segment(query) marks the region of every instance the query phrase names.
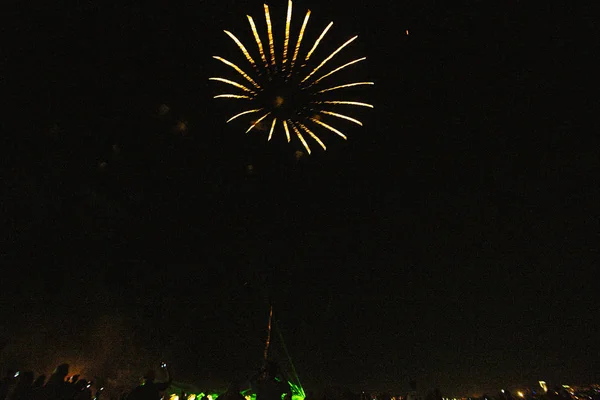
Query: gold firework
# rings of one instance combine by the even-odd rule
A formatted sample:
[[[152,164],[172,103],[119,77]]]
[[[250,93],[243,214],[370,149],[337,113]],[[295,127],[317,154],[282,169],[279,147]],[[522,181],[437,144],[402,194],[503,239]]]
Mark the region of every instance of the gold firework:
[[[246,15],[256,44],[258,64],[252,54],[231,31],[223,31],[235,42],[252,68],[247,70],[220,56],[212,56],[237,72],[237,76],[243,78],[242,83],[221,77],[213,77],[209,80],[221,82],[242,91],[237,93],[222,93],[213,97],[239,100],[249,105],[240,112],[230,118],[227,122],[248,114],[260,113],[258,118],[254,118],[246,131],[263,130],[265,126],[270,127],[267,141],[271,139],[278,126],[282,126],[289,143],[294,133],[309,154],[311,150],[307,140],[312,139],[325,150],[325,144],[314,131],[317,128],[334,133],[345,140],[347,136],[331,124],[343,120],[362,126],[362,122],[339,111],[337,106],[353,106],[373,108],[371,104],[361,102],[326,98],[329,92],[341,93],[348,88],[375,84],[367,81],[345,82],[324,87],[323,82],[329,79],[334,74],[366,59],[366,57],[358,58],[324,72],[340,52],[356,40],[357,36],[350,38],[313,66],[309,68],[309,60],[332,26],[332,21],[326,26],[310,48],[306,46],[305,55],[301,45],[312,12],[307,10],[293,46],[292,21],[292,1],[288,0],[288,4],[284,32],[278,46],[281,55],[276,54],[275,36],[268,5],[264,5],[266,36],[265,46],[252,16]]]

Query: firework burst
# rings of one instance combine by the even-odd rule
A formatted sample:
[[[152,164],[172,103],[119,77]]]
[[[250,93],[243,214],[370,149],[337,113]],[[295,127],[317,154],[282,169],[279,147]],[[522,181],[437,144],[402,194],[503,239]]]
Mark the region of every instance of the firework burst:
[[[229,118],[229,122],[241,117],[252,118],[246,133],[258,128],[268,131],[268,141],[272,138],[275,131],[283,129],[289,143],[293,136],[297,137],[309,154],[312,152],[308,141],[314,141],[326,150],[324,143],[314,130],[324,130],[346,139],[346,135],[332,125],[337,121],[344,120],[363,126],[360,121],[345,114],[344,108],[364,107],[373,108],[371,104],[354,101],[344,101],[342,96],[344,89],[375,84],[367,81],[348,82],[330,86],[325,84],[331,76],[346,68],[364,61],[366,57],[356,59],[331,69],[337,55],[346,47],[356,40],[357,36],[352,37],[338,47],[320,62],[314,62],[311,57],[333,25],[332,21],[325,27],[311,47],[301,45],[311,12],[307,11],[293,47],[290,42],[292,15],[292,1],[289,0],[287,11],[282,52],[277,52],[268,4],[264,6],[267,39],[264,45],[252,16],[247,17],[257,48],[255,58],[239,39],[229,31],[223,31],[234,41],[252,68],[245,70],[227,59],[219,56],[212,57],[236,71],[240,79],[236,81],[219,77],[208,78],[234,88],[233,93],[222,93],[213,97],[220,99],[232,99],[243,103],[243,110]],[[331,93],[340,93],[340,97],[330,98]]]

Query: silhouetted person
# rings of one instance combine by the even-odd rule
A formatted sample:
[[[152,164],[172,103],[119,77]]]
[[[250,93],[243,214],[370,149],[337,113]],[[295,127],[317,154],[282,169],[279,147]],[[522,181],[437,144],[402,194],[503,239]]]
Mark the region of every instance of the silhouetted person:
[[[245,400],[244,395],[243,397],[240,393],[240,383],[237,381],[232,381],[229,386],[226,392],[217,397],[217,400]]]
[[[406,397],[406,400],[421,400],[421,398],[418,392],[417,391],[417,384],[415,380],[411,380],[409,383],[410,387],[410,391],[408,393]]]
[[[437,388],[433,390],[428,392],[426,398],[426,400],[442,400],[441,392]]]
[[[360,400],[360,395],[356,393],[354,393],[351,389],[346,387],[342,389],[340,394],[342,400]],[[383,393],[381,398],[391,400],[391,395],[388,393]]]
[[[256,393],[256,400],[281,400],[283,395],[289,394],[291,397],[291,392],[290,387],[286,380],[279,377],[280,370],[277,364],[269,360],[261,370],[258,375],[253,378],[251,383],[254,393]]]
[[[46,383],[46,387],[51,386],[61,386],[66,383],[65,379],[68,374],[69,368],[69,364],[64,364],[58,365]]]
[[[45,386],[45,396],[46,400],[62,400],[69,397],[70,394],[72,394],[72,389],[71,385],[67,382],[65,380],[69,370],[69,365],[65,363],[58,366],[54,371],[48,380]]]
[[[168,378],[167,382],[155,382],[155,374],[154,370],[149,370],[143,378],[143,383],[132,391],[128,397],[129,400],[158,400],[161,396],[161,392],[163,392],[170,386],[172,382],[172,378],[165,364],[164,368],[167,374]]]
[[[16,382],[15,371],[9,368],[6,372],[5,376],[0,383],[0,400],[6,400],[7,396],[12,390]]]
[[[75,386],[75,391],[73,396],[73,400],[92,400],[92,395],[90,387],[91,387],[91,383],[84,379],[80,379],[75,383],[74,388]]]
[[[73,378],[69,378],[65,383],[65,387],[61,395],[61,399],[63,400],[67,399],[72,400],[76,395],[80,391],[89,383],[84,379],[73,382]]]
[[[44,386],[46,378],[46,376],[42,374],[36,378],[32,385],[32,399],[35,400],[45,400],[46,393],[46,390]]]
[[[46,375],[42,374],[37,377],[33,383],[32,386],[34,389],[44,386],[46,378]]]
[[[99,400],[103,392],[104,387],[100,387],[100,388],[96,390],[95,394],[93,399],[95,400]]]
[[[33,390],[32,385],[34,379],[34,375],[32,371],[28,371],[21,374],[14,388],[7,398],[10,400],[31,400]]]

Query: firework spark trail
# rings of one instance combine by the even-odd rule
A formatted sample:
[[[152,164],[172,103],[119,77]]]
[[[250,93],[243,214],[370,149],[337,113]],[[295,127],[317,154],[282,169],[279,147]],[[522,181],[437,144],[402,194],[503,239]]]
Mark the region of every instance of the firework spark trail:
[[[303,145],[306,149],[309,155],[311,154],[311,152],[310,148],[300,132],[297,128],[294,123],[291,123],[291,125],[297,136],[299,138]]]
[[[227,119],[227,123],[228,123],[233,120],[243,115],[251,113],[256,112],[263,110],[263,108],[258,108],[260,109],[255,109],[242,112],[235,115],[228,120]]]
[[[319,104],[323,104],[350,105],[361,106],[370,108],[374,108],[373,105],[365,103],[360,102],[348,101],[315,101],[312,103]]]
[[[265,68],[268,72],[268,62],[266,58],[260,37],[258,34],[255,24],[251,16],[247,15],[248,19],[258,47],[261,58],[265,66]]]
[[[305,59],[305,61],[308,61],[310,58],[312,54],[316,49],[323,38],[327,32],[331,27],[334,24],[331,21],[323,31],[319,37],[316,41],[314,45],[308,53]]]
[[[307,12],[303,23],[299,34],[291,64],[290,69],[288,76],[288,78],[291,76],[298,54],[303,37],[305,29],[309,19],[311,11],[309,9]]]
[[[324,75],[316,80],[310,85],[309,86],[315,85],[323,79],[345,68],[358,62],[366,60],[366,57],[362,57],[362,58],[354,60],[343,65],[339,67]]]
[[[268,138],[268,142],[269,141],[271,140],[275,125],[276,125],[277,118],[274,118],[272,123]]]
[[[361,126],[362,126],[362,123],[359,121],[355,119],[345,115],[329,111],[323,110],[319,110],[321,113],[333,116],[350,121]]]
[[[222,95],[217,95],[212,98],[226,98],[243,99],[251,99],[252,97],[244,95],[226,94],[220,94]]]
[[[320,140],[318,136],[317,136],[307,127],[303,124],[299,122],[298,123],[298,124],[300,127],[302,129],[310,135],[314,140],[318,142],[323,149],[326,150],[326,147],[324,143]]]
[[[315,73],[330,60],[345,47],[352,42],[358,38],[358,36],[354,36],[354,37],[350,39],[343,44],[324,60],[307,76],[300,82],[304,82],[308,79]]]
[[[218,77],[212,77],[208,79],[210,80],[219,81],[234,86],[243,90],[244,91],[255,94],[257,93],[250,89],[245,86],[233,81],[226,79]]]
[[[272,113],[270,111],[263,116],[257,120],[250,126],[246,132],[247,134],[251,130],[265,118]]]
[[[221,57],[217,56],[212,57],[216,59],[233,68],[247,80],[252,84],[258,89],[262,88],[255,82],[255,81],[236,65],[233,63]]]
[[[288,8],[286,20],[285,38],[284,42],[283,59],[282,65],[284,70],[286,67],[287,61],[287,57],[289,41],[290,29],[292,10],[292,1],[288,0]]]
[[[286,120],[284,120],[283,123],[286,134],[287,140],[289,144],[290,141],[290,135],[288,127]]]
[[[256,68],[256,64],[254,60],[250,55],[243,44],[237,39],[237,37],[230,32],[226,30],[223,31],[238,45],[238,46],[245,56],[246,58],[251,64],[254,68]]]
[[[365,85],[374,85],[374,82],[357,82],[355,83],[351,83],[337,86],[325,89],[322,90],[317,92],[318,94],[323,93],[334,90],[351,87]]]
[[[315,118],[310,118],[312,121],[326,128],[342,137],[342,138],[346,140],[347,138],[343,133],[327,124],[322,122]]]
[[[272,321],[273,310],[272,305],[270,307],[268,325],[268,331],[265,349],[264,352],[264,358],[265,362],[267,361],[269,348],[271,339]]]
[[[265,17],[267,24],[268,35],[269,39],[269,43],[271,58],[271,64],[274,68],[276,65],[274,43],[274,42],[272,30],[272,26],[270,16],[269,9],[268,5],[264,4]]]

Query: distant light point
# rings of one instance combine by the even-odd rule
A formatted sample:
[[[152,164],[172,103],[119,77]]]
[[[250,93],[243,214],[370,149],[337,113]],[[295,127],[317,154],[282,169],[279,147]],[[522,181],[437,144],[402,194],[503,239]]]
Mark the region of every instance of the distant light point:
[[[159,116],[163,116],[167,114],[170,110],[170,109],[166,104],[162,104],[159,108],[158,113]]]

